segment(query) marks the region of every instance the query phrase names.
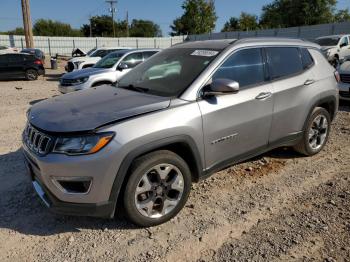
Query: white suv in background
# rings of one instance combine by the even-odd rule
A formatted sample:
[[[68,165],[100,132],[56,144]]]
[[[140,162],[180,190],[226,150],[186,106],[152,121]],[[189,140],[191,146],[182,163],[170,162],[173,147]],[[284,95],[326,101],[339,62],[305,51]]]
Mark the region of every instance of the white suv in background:
[[[350,35],[333,35],[331,36],[324,36],[316,39],[316,43],[320,45],[324,54],[327,58],[329,62],[336,66],[339,65],[340,60],[344,59],[346,56],[350,56]]]
[[[95,50],[89,55],[82,57],[75,57],[70,59],[65,67],[66,72],[71,72],[73,71],[91,67],[100,60],[100,59],[113,52],[121,50],[129,49],[131,48],[119,47],[101,47],[103,48],[98,48]]]

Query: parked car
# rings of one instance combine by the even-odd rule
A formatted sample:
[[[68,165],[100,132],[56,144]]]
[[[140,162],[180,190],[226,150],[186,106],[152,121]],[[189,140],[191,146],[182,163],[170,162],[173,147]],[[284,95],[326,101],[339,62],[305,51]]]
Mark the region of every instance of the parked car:
[[[28,124],[23,133],[23,148],[29,175],[36,191],[46,205],[56,212],[88,216],[113,217],[116,212],[117,200],[124,205],[125,212],[131,221],[140,226],[153,226],[166,222],[177,214],[185,205],[192,184],[228,166],[245,160],[277,147],[291,146],[306,156],[317,154],[325,145],[329,135],[331,123],[338,110],[338,91],[334,69],[323,56],[318,45],[301,40],[266,38],[241,40],[216,40],[183,43],[160,52],[125,75],[116,86],[108,85],[54,98],[35,104],[28,113]]]
[[[45,56],[44,52],[39,49],[31,48],[24,48],[26,49],[22,49],[20,53],[30,54],[35,56],[37,59],[41,60],[44,65],[45,63]]]
[[[350,101],[350,56],[344,58],[338,69],[339,73],[340,80],[339,85],[339,95],[340,99]]]
[[[0,78],[4,79],[17,78],[25,78],[28,80],[36,80],[39,75],[45,75],[45,70],[42,61],[38,59],[33,55],[17,53],[6,54],[0,55]]]
[[[331,36],[327,36],[321,37],[316,39],[316,43],[320,45],[324,54],[327,58],[329,62],[335,66],[339,65],[339,61],[345,57],[350,55],[350,35],[333,35]]]
[[[88,52],[86,56],[80,57],[74,57],[70,59],[65,67],[66,72],[71,72],[73,71],[91,67],[102,58],[109,54],[109,53],[114,52],[120,50],[124,50],[129,49],[131,48],[113,47],[105,47],[101,48],[98,48],[91,52]]]
[[[18,49],[14,47],[12,48],[13,47],[4,46],[0,46],[0,55],[2,54],[13,53],[17,53],[18,51]]]
[[[107,84],[111,84],[117,81],[136,66],[146,60],[160,50],[154,49],[137,49],[135,50],[122,50],[111,53],[100,60],[93,67],[80,70],[65,74],[60,80],[59,86],[58,90],[62,93],[67,93]]]

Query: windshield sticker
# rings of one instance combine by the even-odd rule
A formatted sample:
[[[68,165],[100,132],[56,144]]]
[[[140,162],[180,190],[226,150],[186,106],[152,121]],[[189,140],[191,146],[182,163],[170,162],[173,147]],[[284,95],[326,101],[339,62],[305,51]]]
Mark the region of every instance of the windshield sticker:
[[[195,51],[190,55],[194,56],[198,56],[211,57],[215,56],[219,53],[218,51],[208,50],[197,50]]]

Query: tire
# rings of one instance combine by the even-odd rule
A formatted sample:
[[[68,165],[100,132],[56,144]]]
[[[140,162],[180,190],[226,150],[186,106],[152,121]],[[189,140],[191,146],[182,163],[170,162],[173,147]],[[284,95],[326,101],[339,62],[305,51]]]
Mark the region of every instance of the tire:
[[[131,167],[130,176],[126,185],[123,197],[123,201],[126,214],[130,221],[139,226],[144,227],[156,226],[165,222],[176,216],[186,203],[191,187],[192,182],[190,169],[184,160],[180,156],[170,151],[162,150],[150,153],[135,160]]]
[[[316,107],[308,118],[305,129],[303,132],[303,136],[301,141],[293,148],[300,153],[307,156],[311,156],[316,154],[320,152],[328,141],[331,125],[331,121],[329,112],[323,108],[319,107]],[[319,125],[316,124],[319,120]]]
[[[25,76],[26,80],[33,81],[33,80],[37,80],[38,78],[38,74],[37,70],[33,69],[28,69],[27,71],[26,69]]]

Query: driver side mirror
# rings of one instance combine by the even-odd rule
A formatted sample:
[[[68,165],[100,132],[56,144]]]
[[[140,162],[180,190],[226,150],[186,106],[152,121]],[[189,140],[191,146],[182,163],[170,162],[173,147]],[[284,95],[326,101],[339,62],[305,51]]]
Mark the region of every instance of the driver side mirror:
[[[208,87],[207,89],[203,91],[203,96],[208,97],[208,96],[212,96],[221,95],[238,93],[239,91],[239,83],[235,81],[228,79],[215,79]]]
[[[118,65],[117,70],[122,71],[129,68],[128,65],[122,62]]]
[[[347,44],[346,43],[342,43],[341,45],[340,43],[340,48],[347,46]]]

